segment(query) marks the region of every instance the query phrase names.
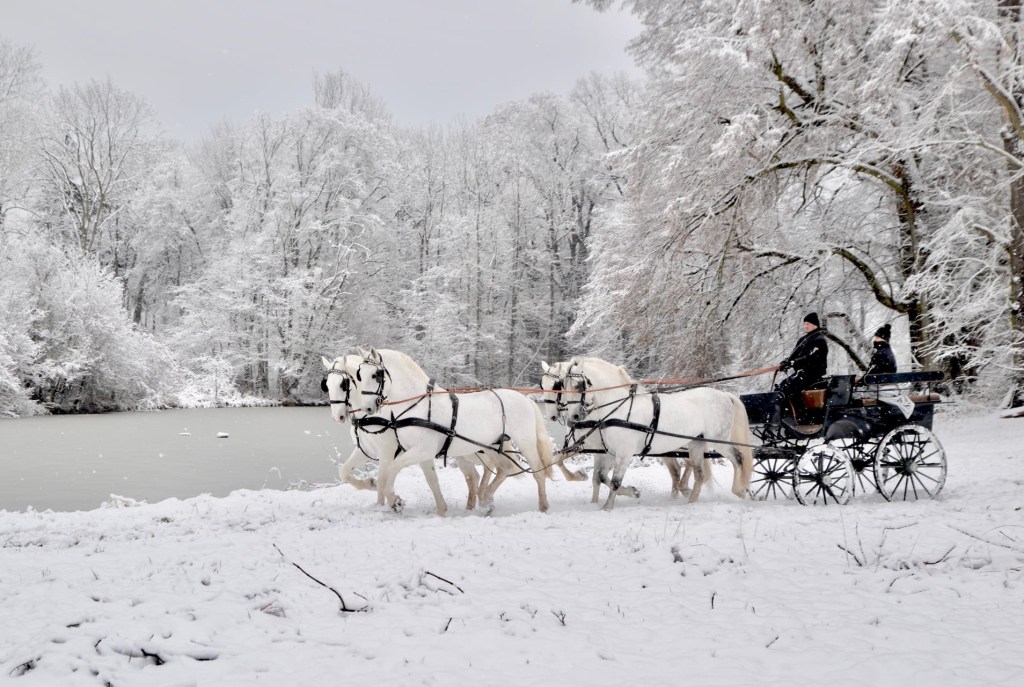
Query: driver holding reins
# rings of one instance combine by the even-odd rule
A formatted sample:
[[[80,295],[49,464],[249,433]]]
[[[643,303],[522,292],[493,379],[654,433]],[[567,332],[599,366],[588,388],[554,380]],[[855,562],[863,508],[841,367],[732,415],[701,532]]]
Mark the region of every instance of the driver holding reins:
[[[777,384],[776,389],[784,394],[787,399],[792,399],[815,383],[823,379],[827,371],[827,361],[828,351],[827,340],[820,326],[819,318],[816,312],[811,312],[804,317],[803,326],[805,333],[798,341],[791,354],[779,364],[779,370],[784,372],[790,369],[794,372]]]

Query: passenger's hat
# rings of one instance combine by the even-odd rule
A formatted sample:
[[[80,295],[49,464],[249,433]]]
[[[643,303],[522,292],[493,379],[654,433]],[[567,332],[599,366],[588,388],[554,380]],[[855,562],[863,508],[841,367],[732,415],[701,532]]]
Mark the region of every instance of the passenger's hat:
[[[891,328],[890,324],[886,323],[877,329],[874,335],[876,337],[883,339],[888,342],[891,336]]]
[[[803,322],[812,324],[816,327],[820,327],[820,323],[818,315],[816,312],[811,312],[804,317]]]

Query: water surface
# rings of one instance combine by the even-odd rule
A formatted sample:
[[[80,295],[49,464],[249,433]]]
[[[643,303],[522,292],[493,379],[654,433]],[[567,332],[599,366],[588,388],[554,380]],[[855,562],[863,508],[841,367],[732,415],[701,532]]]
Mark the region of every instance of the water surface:
[[[338,476],[335,461],[343,462],[353,449],[348,424],[336,425],[331,421],[328,408],[292,408],[277,407],[170,410],[156,412],[47,416],[0,420],[0,510],[51,509],[57,512],[96,509],[113,494],[152,503],[169,497],[186,498],[206,493],[221,497],[236,489],[287,488],[296,482],[334,482]]]

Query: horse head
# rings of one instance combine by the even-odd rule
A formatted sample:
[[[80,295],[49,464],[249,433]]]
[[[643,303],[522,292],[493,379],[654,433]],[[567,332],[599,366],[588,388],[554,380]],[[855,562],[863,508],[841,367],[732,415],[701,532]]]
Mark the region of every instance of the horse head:
[[[321,382],[321,388],[323,392],[328,394],[332,418],[339,423],[344,423],[352,411],[357,409],[361,399],[358,389],[354,385],[350,369],[351,365],[359,363],[357,356],[340,356],[332,360],[322,357],[322,363],[327,371]]]
[[[564,425],[566,421],[559,409],[561,399],[562,381],[561,376],[564,363],[560,362],[550,365],[543,361],[541,362],[542,372],[540,386],[543,393],[539,402],[544,408],[543,413],[550,421],[559,421]]]
[[[387,400],[391,385],[391,376],[380,352],[373,347],[367,351],[360,348],[356,363],[354,367],[353,386],[360,398],[358,408],[369,415],[377,412]]]
[[[564,425],[581,420],[587,415],[586,400],[587,385],[591,382],[582,371],[583,358],[574,357],[568,361],[563,361],[550,365],[542,361],[541,389],[544,393],[540,402],[547,406],[546,414],[549,419],[558,421]]]
[[[570,422],[579,422],[585,420],[593,404],[592,399],[588,398],[587,391],[594,386],[590,379],[584,371],[585,357],[574,356],[567,363],[562,374],[562,385],[565,391],[565,398],[560,405],[560,413],[566,414]]]

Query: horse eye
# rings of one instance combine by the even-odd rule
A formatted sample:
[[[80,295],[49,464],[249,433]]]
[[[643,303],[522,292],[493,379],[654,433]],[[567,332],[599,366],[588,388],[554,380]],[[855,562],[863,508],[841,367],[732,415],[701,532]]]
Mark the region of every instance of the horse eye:
[[[324,393],[328,393],[327,379],[328,378],[324,377],[321,382],[321,388]]]

